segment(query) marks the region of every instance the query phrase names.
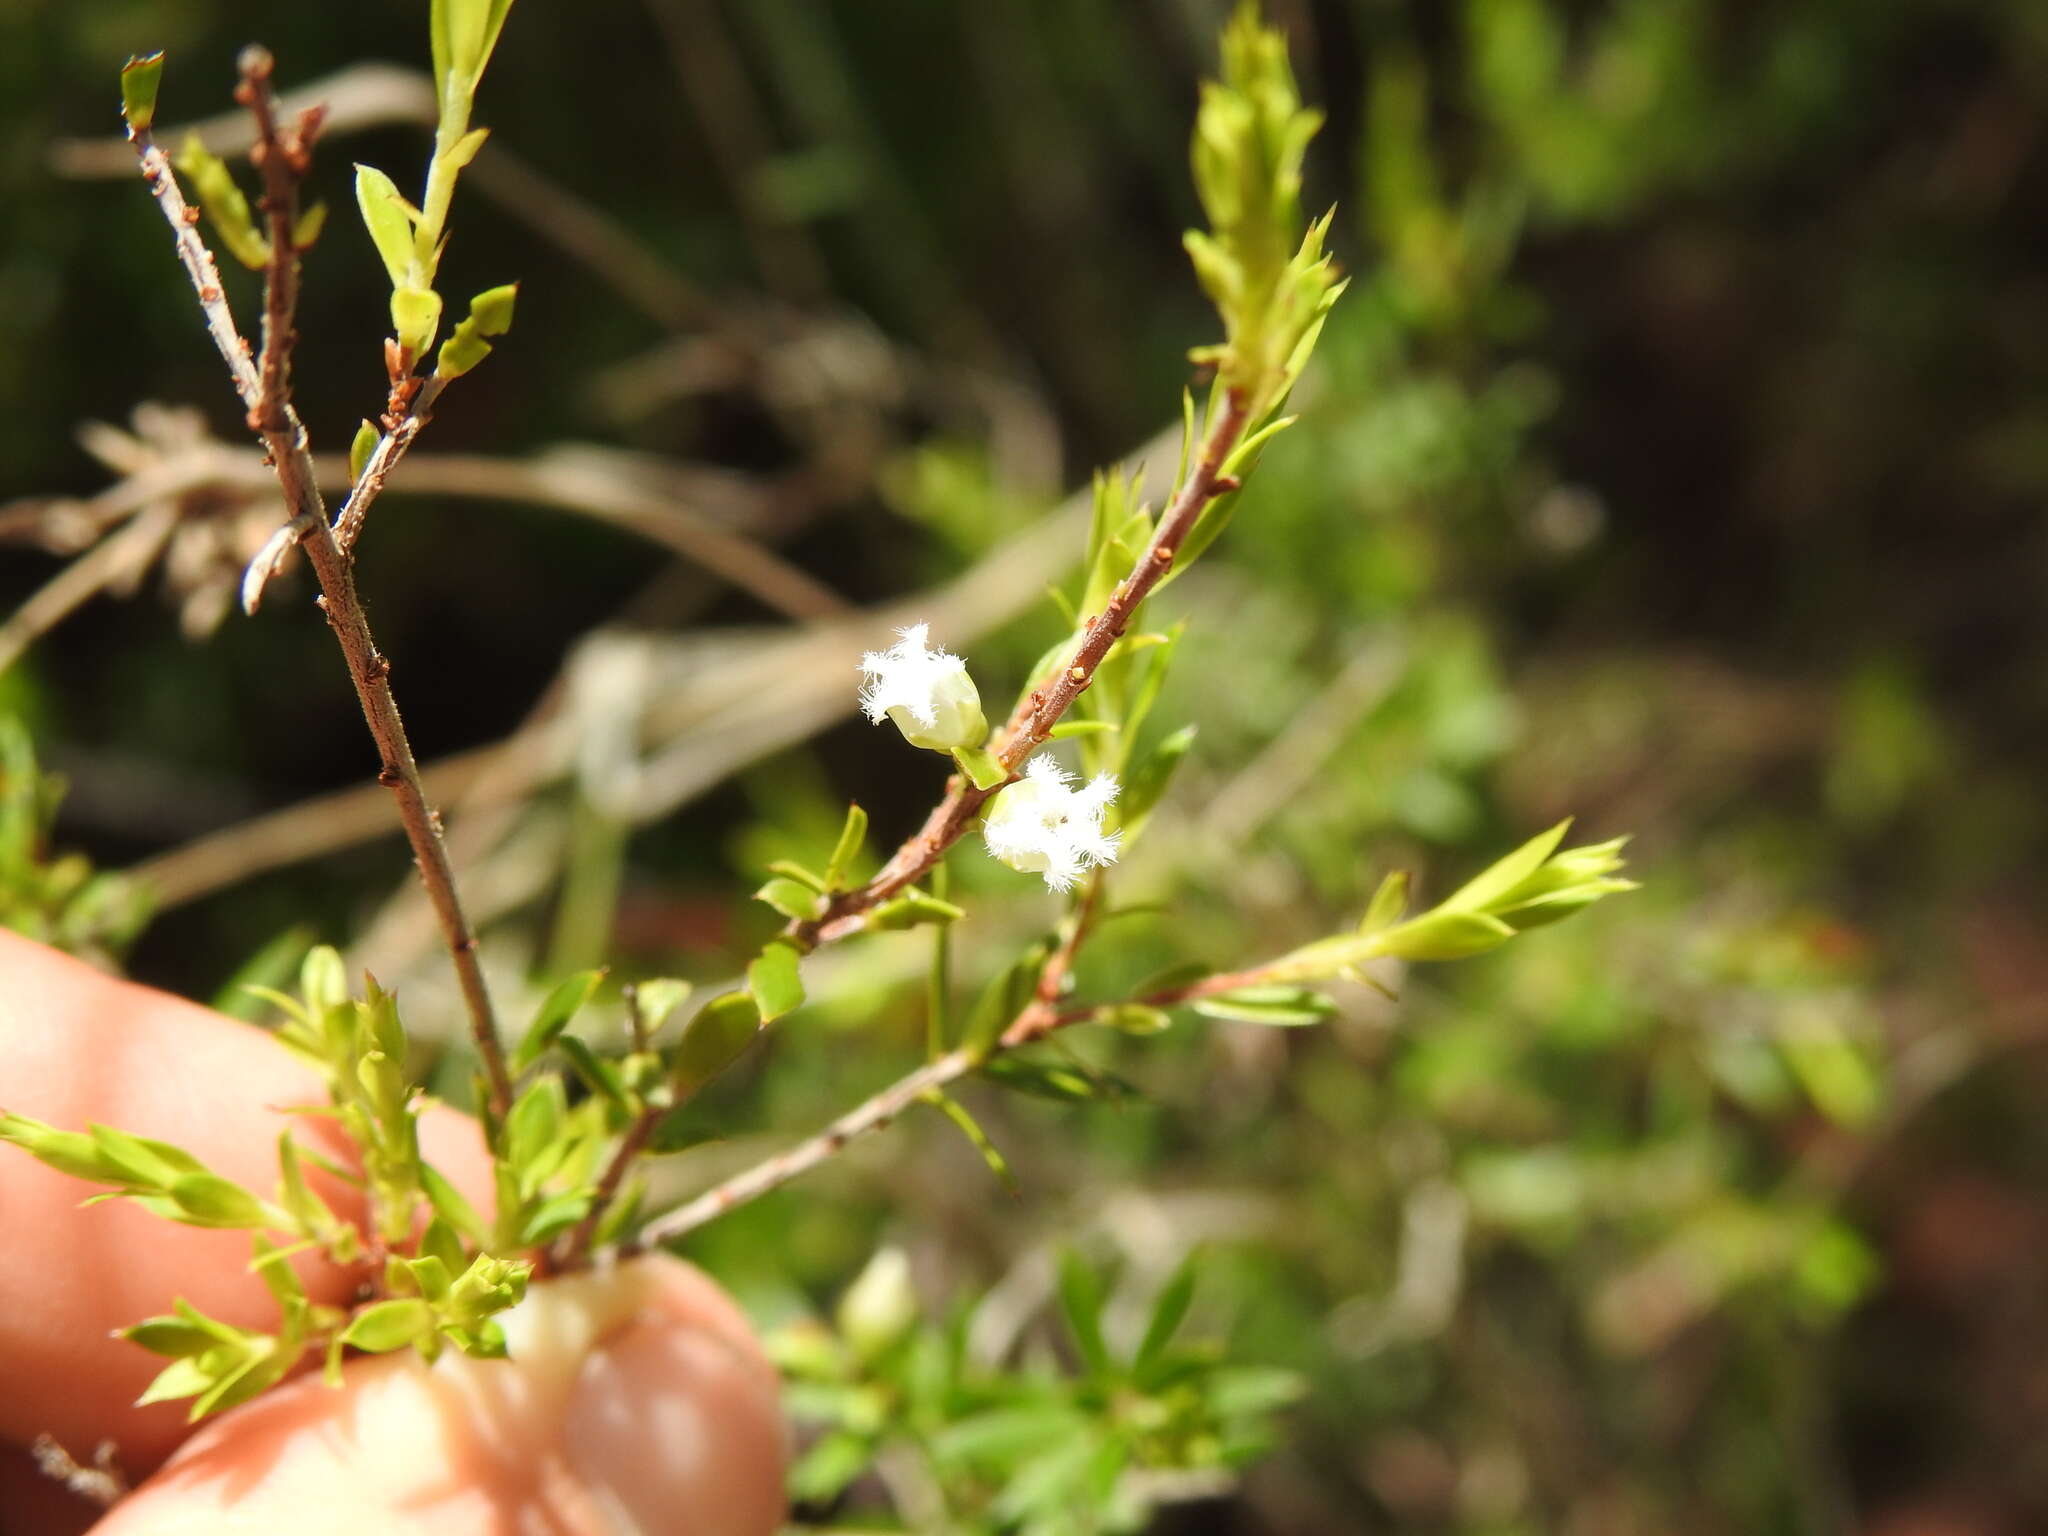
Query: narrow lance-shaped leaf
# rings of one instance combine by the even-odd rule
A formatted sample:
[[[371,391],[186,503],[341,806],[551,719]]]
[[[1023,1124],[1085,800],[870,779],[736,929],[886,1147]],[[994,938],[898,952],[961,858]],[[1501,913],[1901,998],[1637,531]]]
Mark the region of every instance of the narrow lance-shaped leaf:
[[[253,270],[264,270],[270,259],[270,242],[256,229],[250,205],[225,162],[206,148],[196,134],[189,134],[172,161],[179,173],[189,181],[211,226],[230,253],[241,264]]]
[[[511,1068],[515,1073],[525,1071],[540,1059],[581,1009],[587,1005],[605,975],[601,968],[576,972],[555,985],[541,1005],[514,1053]]]
[[[388,176],[376,168],[358,163],[355,167],[355,190],[363,221],[384,264],[394,289],[405,286],[409,280],[412,258],[412,224],[416,214]]]
[[[363,419],[351,443],[349,455],[349,471],[352,484],[359,481],[381,439],[380,431],[367,419]]]
[[[1198,1012],[1221,1019],[1275,1026],[1303,1026],[1321,1023],[1335,1013],[1335,1004],[1326,995],[1299,987],[1276,985],[1246,987],[1227,993],[1196,999],[1193,1005]]]
[[[838,839],[827,865],[824,878],[827,889],[834,890],[842,888],[864,844],[868,823],[867,812],[857,804],[850,804]]]

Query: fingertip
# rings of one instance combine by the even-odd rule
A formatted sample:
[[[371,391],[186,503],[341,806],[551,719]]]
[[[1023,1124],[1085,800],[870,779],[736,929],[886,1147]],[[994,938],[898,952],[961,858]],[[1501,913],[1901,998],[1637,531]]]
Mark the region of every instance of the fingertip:
[[[772,1379],[764,1381],[757,1353],[718,1331],[645,1314],[594,1349],[579,1378],[564,1425],[564,1447],[573,1470],[618,1531],[689,1532],[693,1536],[773,1536],[784,1515],[784,1442]]]
[[[782,1514],[783,1447],[775,1376],[736,1309],[703,1274],[670,1260],[657,1258],[538,1285],[507,1324],[526,1341],[509,1363],[447,1356],[430,1369],[407,1355],[353,1362],[339,1391],[303,1377],[206,1426],[156,1476],[95,1529],[95,1536],[229,1536],[291,1530],[298,1536],[347,1536],[370,1529],[390,1536],[499,1536],[510,1530],[546,1529],[568,1536],[773,1536]]]

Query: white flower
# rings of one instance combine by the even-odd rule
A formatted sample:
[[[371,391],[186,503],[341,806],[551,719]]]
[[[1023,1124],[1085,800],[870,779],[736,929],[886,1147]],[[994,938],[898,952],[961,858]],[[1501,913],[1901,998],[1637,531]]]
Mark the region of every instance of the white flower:
[[[984,820],[983,835],[990,853],[1018,872],[1042,873],[1051,890],[1069,890],[1085,869],[1115,861],[1119,834],[1103,832],[1103,816],[1120,789],[1113,774],[1102,774],[1077,790],[1074,778],[1047,755],[1031,759],[1022,779],[996,793]]]
[[[978,693],[962,659],[944,651],[927,649],[928,625],[920,624],[899,630],[899,642],[888,651],[865,653],[859,667],[865,677],[859,701],[871,722],[878,723],[886,716],[894,721],[910,744],[943,752],[981,746],[988,732]]]

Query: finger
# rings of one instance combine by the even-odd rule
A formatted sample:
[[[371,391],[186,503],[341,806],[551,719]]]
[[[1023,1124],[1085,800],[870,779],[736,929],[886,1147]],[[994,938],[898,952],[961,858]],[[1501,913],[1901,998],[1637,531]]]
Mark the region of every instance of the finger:
[[[22,1444],[45,1432],[82,1458],[103,1438],[113,1438],[131,1475],[152,1469],[186,1433],[184,1404],[132,1405],[162,1363],[110,1331],[166,1310],[176,1296],[242,1327],[275,1328],[276,1304],[248,1267],[248,1235],[173,1225],[121,1200],[79,1210],[91,1188],[0,1145],[0,1437]],[[275,1142],[288,1124],[301,1141],[342,1162],[350,1150],[329,1121],[284,1115],[282,1106],[324,1104],[327,1094],[314,1073],[257,1030],[166,994],[110,979],[73,959],[0,931],[0,1106],[72,1130],[100,1122],[184,1146],[219,1172],[266,1196],[277,1185]],[[491,1181],[473,1121],[439,1110],[421,1121],[425,1155],[477,1199],[486,1202]],[[354,1281],[311,1254],[296,1262],[311,1294],[329,1302],[345,1298]],[[338,1211],[360,1219],[360,1197],[331,1179],[320,1187]]]
[[[638,1260],[608,1275],[581,1275],[537,1286],[507,1323],[515,1351],[510,1363],[445,1356],[431,1369],[395,1355],[358,1361],[339,1390],[302,1377],[205,1427],[151,1480],[95,1527],[93,1536],[273,1535],[497,1536],[541,1530],[564,1536],[770,1536],[781,1520],[783,1451],[774,1374],[731,1305],[694,1269],[659,1258]]]

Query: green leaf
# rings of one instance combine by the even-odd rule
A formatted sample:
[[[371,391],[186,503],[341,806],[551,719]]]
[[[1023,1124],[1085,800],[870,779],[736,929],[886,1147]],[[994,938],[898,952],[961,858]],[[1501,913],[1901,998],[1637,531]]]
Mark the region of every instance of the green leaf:
[[[831,888],[825,876],[796,861],[787,859],[776,859],[767,866],[770,873],[785,876],[815,892],[828,893]]]
[[[420,1259],[414,1261],[416,1266],[429,1260],[436,1261],[443,1278],[461,1272],[467,1265],[467,1253],[457,1228],[446,1218],[437,1213],[427,1224],[420,1238]],[[446,1295],[429,1289],[426,1279],[421,1279],[422,1294],[439,1301]]]
[[[1464,958],[1490,951],[1513,936],[1514,930],[1499,919],[1486,913],[1450,911],[1438,908],[1382,933],[1375,942],[1378,952],[1409,961],[1440,961]]]
[[[955,748],[952,755],[956,763],[977,789],[984,790],[993,789],[1009,781],[1012,774],[993,753],[978,747]]]
[[[308,924],[295,924],[268,940],[235,971],[216,991],[210,1001],[212,1009],[254,1022],[262,1012],[250,1000],[258,986],[273,988],[287,982],[312,944],[314,931]],[[288,999],[285,1005],[289,1012],[303,1013]]]
[[[440,323],[442,304],[439,294],[430,289],[411,286],[398,286],[391,296],[390,311],[395,335],[401,347],[415,359],[424,354],[432,344]]]
[[[624,1083],[615,1067],[597,1056],[586,1043],[576,1036],[565,1034],[557,1040],[556,1047],[569,1062],[572,1068],[592,1090],[608,1100],[619,1109],[630,1113],[632,1108]]]
[[[196,1356],[216,1347],[221,1343],[213,1334],[181,1318],[161,1316],[147,1319],[116,1332],[118,1336],[156,1354],[181,1359]]]
[[[143,134],[152,129],[164,64],[165,54],[160,50],[143,56],[130,56],[120,73],[124,116],[132,133]]]
[[[1166,1009],[1137,1002],[1128,1002],[1103,1006],[1090,1015],[1089,1022],[1133,1036],[1146,1036],[1162,1033],[1171,1026],[1172,1016]]]
[[[528,1213],[519,1235],[519,1241],[522,1247],[538,1247],[576,1226],[588,1215],[593,1203],[593,1194],[587,1190],[566,1192],[549,1197]]]
[[[189,134],[172,161],[177,171],[189,181],[207,218],[221,242],[238,262],[251,270],[264,271],[271,258],[270,242],[255,226],[250,204],[223,159],[209,151],[196,134]]]
[[[818,891],[787,877],[778,877],[767,882],[754,893],[754,899],[764,902],[786,917],[800,921],[814,920],[824,914],[827,899]]]
[[[1062,1446],[1090,1429],[1090,1420],[1071,1404],[1061,1401],[996,1408],[945,1425],[933,1439],[933,1452],[939,1459],[1006,1468],[1032,1453]]]
[[[650,1036],[660,1029],[670,1016],[689,996],[694,989],[691,982],[677,978],[649,978],[632,984],[633,1006],[640,1034]]]
[[[1165,794],[1172,778],[1194,743],[1198,728],[1191,723],[1176,730],[1161,740],[1129,774],[1117,808],[1128,838],[1135,838]]]
[[[1188,960],[1174,963],[1150,975],[1133,989],[1134,996],[1140,999],[1148,999],[1181,991],[1208,977],[1213,971],[1213,967],[1201,961]]]
[[[128,1179],[122,1169],[107,1156],[91,1137],[83,1133],[62,1131],[28,1117],[0,1111],[0,1139],[17,1145],[46,1165],[71,1176],[93,1182],[126,1186]]]
[[[313,203],[302,210],[292,228],[292,244],[296,250],[303,251],[312,247],[323,233],[329,210],[325,201]]]
[[[157,1375],[136,1400],[137,1407],[195,1396],[208,1390],[215,1384],[227,1362],[195,1356],[178,1358]]]
[[[1061,1252],[1058,1267],[1058,1293],[1063,1317],[1090,1373],[1099,1377],[1108,1377],[1113,1372],[1113,1364],[1102,1330],[1101,1318],[1104,1299],[1100,1275],[1071,1248]]]
[[[300,970],[299,985],[308,1011],[315,1017],[348,1001],[350,996],[345,965],[338,951],[331,946],[319,945],[308,951]]]
[[[287,1248],[278,1248],[259,1233],[252,1237],[252,1261],[250,1267],[260,1275],[287,1317],[302,1315],[307,1298],[300,1280],[288,1261],[291,1256],[307,1249],[309,1245],[303,1243]]]
[[[843,888],[849,876],[854,860],[858,858],[864,845],[868,824],[868,815],[859,804],[849,804],[842,828],[827,865],[824,878],[827,889],[836,890]]]
[[[926,1101],[946,1115],[969,1141],[1007,1192],[1014,1197],[1018,1194],[1017,1182],[1006,1159],[985,1131],[966,1109],[955,1100],[942,1092],[935,1090],[926,1096]]]
[[[472,297],[469,314],[457,327],[441,348],[436,367],[437,376],[446,379],[457,377],[473,369],[492,349],[489,338],[504,335],[511,327],[518,287],[516,283],[496,287]]]
[[[799,971],[799,951],[793,944],[775,940],[765,947],[747,969],[748,987],[758,1008],[761,1024],[766,1024],[792,1011],[803,1003],[805,994]]]
[[[471,1243],[482,1243],[486,1236],[486,1226],[473,1206],[449,1180],[430,1164],[423,1161],[418,1168],[422,1188],[437,1217],[445,1221]]]
[[[1143,1373],[1159,1362],[1182,1324],[1191,1305],[1196,1286],[1196,1252],[1190,1251],[1158,1293],[1142,1340],[1134,1357],[1134,1367]]]
[[[1087,1073],[1066,1064],[1005,1054],[991,1059],[980,1068],[982,1075],[1004,1087],[1036,1097],[1064,1103],[1084,1102],[1100,1097],[1102,1085]]]
[[[575,1016],[589,1002],[606,973],[600,968],[576,972],[558,983],[547,995],[513,1054],[511,1069],[515,1074],[526,1071],[543,1056]]]
[[[127,1181],[137,1186],[159,1188],[167,1186],[182,1175],[209,1171],[196,1157],[173,1145],[96,1124],[88,1128],[93,1140],[104,1157],[125,1175]]]
[[[405,1348],[433,1327],[433,1311],[426,1301],[416,1298],[399,1298],[372,1303],[354,1316],[340,1334],[342,1343],[367,1353],[384,1353]]]
[[[1557,848],[1572,822],[1567,818],[1499,860],[1439,904],[1437,911],[1477,911],[1486,909],[1520,885],[1538,870]]]
[[[351,443],[349,454],[349,472],[352,485],[359,481],[372,455],[381,441],[381,433],[369,420],[363,419]]]
[[[230,1180],[209,1171],[182,1174],[169,1185],[167,1192],[181,1219],[189,1224],[206,1227],[247,1229],[267,1226],[288,1227],[290,1222],[277,1219],[283,1214],[274,1211],[254,1195]]]
[[[1303,988],[1284,985],[1259,985],[1193,1000],[1192,1006],[1199,1012],[1215,1018],[1275,1026],[1303,1026],[1321,1023],[1337,1012],[1334,1002],[1324,994]]]
[[[1049,739],[1058,740],[1091,735],[1112,733],[1121,729],[1116,722],[1092,719],[1073,719],[1062,721],[1052,727],[1048,734]]]
[[[417,214],[386,174],[372,167],[358,163],[355,167],[355,190],[361,215],[395,291],[408,285],[412,266],[412,230]]]
[[[961,907],[912,887],[871,909],[867,916],[866,927],[871,931],[879,932],[904,930],[927,924],[944,924],[959,920],[967,914]]]
[[[825,1434],[810,1447],[789,1471],[788,1484],[790,1497],[805,1503],[822,1503],[832,1501],[867,1468],[874,1458],[875,1448],[866,1437],[843,1430]]]
[[[1292,1371],[1259,1367],[1224,1367],[1210,1374],[1204,1391],[1210,1411],[1219,1418],[1231,1418],[1266,1413],[1299,1401],[1305,1394],[1307,1385],[1303,1377]]]
[[[1386,876],[1377,889],[1359,925],[1358,932],[1364,935],[1375,934],[1391,926],[1400,920],[1408,904],[1409,880],[1407,872],[1397,870]]]
[[[679,1098],[688,1098],[732,1065],[751,1043],[761,1027],[761,1015],[753,996],[740,990],[713,998],[689,1021],[670,1054],[670,1074]]]
[[[437,73],[454,82],[454,89],[463,92],[465,100],[482,73],[494,49],[512,0],[434,0],[431,28],[436,45]]]
[[[965,1023],[960,1044],[971,1053],[981,1053],[993,1047],[1008,1026],[1030,1002],[1051,949],[1049,942],[1041,941],[1025,951],[986,985]]]
[[[552,1149],[562,1133],[567,1110],[566,1097],[560,1077],[545,1076],[533,1082],[515,1101],[507,1116],[503,1143],[505,1159],[524,1175]]]

